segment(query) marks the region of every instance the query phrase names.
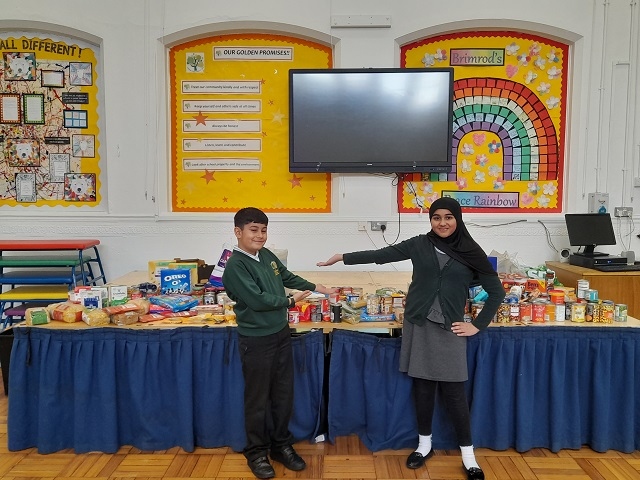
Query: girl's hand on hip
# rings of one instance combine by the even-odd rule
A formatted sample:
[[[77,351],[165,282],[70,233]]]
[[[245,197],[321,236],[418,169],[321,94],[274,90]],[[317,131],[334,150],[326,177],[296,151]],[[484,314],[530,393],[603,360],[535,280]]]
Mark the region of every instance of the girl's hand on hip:
[[[479,332],[479,329],[471,323],[465,322],[454,322],[451,329],[453,333],[459,336],[472,336]]]

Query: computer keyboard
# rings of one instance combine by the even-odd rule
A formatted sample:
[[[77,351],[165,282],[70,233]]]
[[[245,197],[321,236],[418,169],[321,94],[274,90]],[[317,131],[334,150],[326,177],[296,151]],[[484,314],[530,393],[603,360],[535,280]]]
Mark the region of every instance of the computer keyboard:
[[[628,264],[607,264],[605,265],[593,265],[593,269],[600,271],[607,272],[619,272],[636,271],[640,271],[640,264],[626,265]]]

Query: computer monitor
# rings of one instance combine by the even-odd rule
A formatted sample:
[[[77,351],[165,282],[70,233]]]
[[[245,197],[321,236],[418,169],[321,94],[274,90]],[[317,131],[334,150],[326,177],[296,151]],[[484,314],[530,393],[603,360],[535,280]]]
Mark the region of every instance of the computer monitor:
[[[567,228],[570,245],[584,247],[583,252],[575,252],[579,255],[590,256],[608,255],[605,253],[595,252],[595,247],[599,245],[616,245],[616,240],[612,222],[609,213],[582,213],[580,214],[565,214],[565,220]]]

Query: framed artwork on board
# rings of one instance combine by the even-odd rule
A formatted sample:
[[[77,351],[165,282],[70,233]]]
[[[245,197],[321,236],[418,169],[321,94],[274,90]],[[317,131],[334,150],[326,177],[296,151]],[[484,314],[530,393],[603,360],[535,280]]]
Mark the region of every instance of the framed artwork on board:
[[[34,52],[6,52],[3,54],[4,60],[4,80],[11,81],[31,81],[36,80],[36,57]]]
[[[20,94],[4,93],[0,95],[0,123],[9,124],[21,124],[21,115]]]
[[[81,86],[92,86],[92,64],[87,62],[69,62],[69,81],[70,85]]]
[[[41,163],[40,160],[40,156],[39,141],[34,139],[16,138],[6,139],[5,146],[5,154],[8,158],[9,166],[16,167],[39,167]]]
[[[63,112],[64,128],[79,128],[81,129],[88,128],[88,114],[87,110],[64,110]]]
[[[35,173],[19,173],[15,175],[16,201],[23,203],[35,203],[37,199],[36,178]]]
[[[64,71],[45,70],[41,70],[41,87],[59,88],[63,88],[65,84],[64,75]]]
[[[72,153],[74,157],[86,157],[91,158],[95,157],[95,139],[94,135],[72,135]]]
[[[23,124],[45,124],[44,105],[44,94],[22,94],[23,106]]]

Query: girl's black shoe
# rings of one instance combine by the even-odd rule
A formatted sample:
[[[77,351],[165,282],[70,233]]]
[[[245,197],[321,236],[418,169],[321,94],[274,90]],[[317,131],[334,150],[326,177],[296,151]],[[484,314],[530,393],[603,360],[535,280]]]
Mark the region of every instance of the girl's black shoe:
[[[467,475],[467,479],[470,480],[484,480],[485,478],[484,474],[481,468],[474,467],[470,467],[472,468],[466,469]]]
[[[412,469],[417,469],[423,466],[428,458],[433,455],[433,448],[425,457],[420,453],[416,451],[412,452],[407,459],[406,464],[407,468]]]

